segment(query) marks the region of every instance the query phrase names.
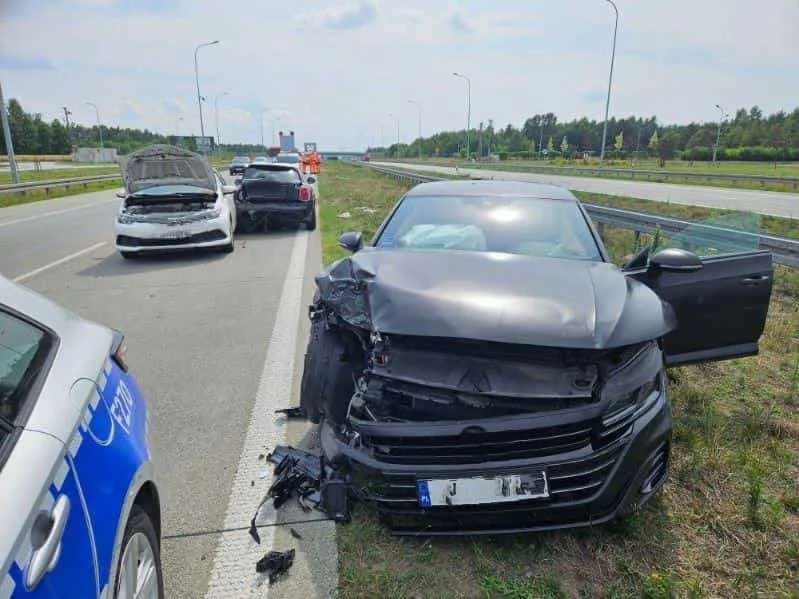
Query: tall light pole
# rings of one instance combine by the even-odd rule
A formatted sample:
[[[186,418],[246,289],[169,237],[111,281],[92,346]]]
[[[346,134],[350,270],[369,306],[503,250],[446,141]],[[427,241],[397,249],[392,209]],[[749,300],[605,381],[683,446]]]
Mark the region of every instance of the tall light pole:
[[[418,113],[418,125],[419,147],[419,159],[422,160],[422,119],[421,106],[419,102],[415,100],[408,100],[408,102],[416,105]]]
[[[228,90],[223,92],[215,96],[214,104],[215,108],[215,121],[216,129],[217,147],[220,143],[220,134],[218,116],[218,101],[220,97],[231,94]]]
[[[607,136],[607,132],[609,108],[611,93],[613,70],[615,58],[616,39],[617,33],[619,13],[617,8],[613,0],[605,0],[613,7],[615,14],[615,21],[613,38],[611,62],[605,112],[605,117],[600,158],[600,163],[602,163],[604,159]]]
[[[179,116],[176,120],[176,137],[178,137],[180,136],[179,131],[179,126],[180,122],[184,120],[184,118],[183,116]]]
[[[199,109],[201,132],[201,136],[204,137],[204,128],[202,108],[202,102],[200,93],[198,69],[197,54],[198,50],[203,47],[214,45],[219,43],[218,39],[214,41],[200,44],[195,48],[194,53],[195,75],[198,105]]]
[[[454,76],[465,79],[467,86],[467,122],[466,135],[467,139],[466,158],[468,162],[470,155],[470,98],[471,94],[470,89],[471,89],[470,80],[468,76],[454,72],[453,73]]]
[[[717,158],[717,152],[720,142],[720,136],[722,127],[722,123],[725,117],[725,113],[723,108],[717,103],[716,106],[720,112],[720,118],[717,131],[717,137],[716,142],[713,149],[713,154],[712,161],[715,165]]]
[[[397,135],[397,145],[399,145],[400,141],[400,127],[399,118],[394,115],[393,113],[389,113],[389,117],[395,120],[396,121]]]
[[[99,133],[99,139],[100,147],[102,150],[103,146],[102,127],[99,115],[99,111],[98,107],[96,103],[90,101],[86,101],[85,104],[92,106],[95,110]]]
[[[8,118],[7,112],[2,92],[2,87],[0,84],[0,121],[2,121],[2,126],[6,148],[6,152],[8,156],[12,182],[14,184],[19,184],[19,178],[16,161]]]

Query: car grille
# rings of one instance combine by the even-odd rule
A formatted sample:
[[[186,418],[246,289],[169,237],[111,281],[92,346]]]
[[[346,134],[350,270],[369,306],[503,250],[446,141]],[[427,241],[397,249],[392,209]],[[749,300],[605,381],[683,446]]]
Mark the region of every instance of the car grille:
[[[213,230],[192,235],[188,237],[172,239],[168,238],[143,238],[121,235],[117,236],[116,243],[118,246],[129,247],[157,247],[181,245],[188,245],[207,242],[222,240],[226,237],[225,233],[220,230]]]

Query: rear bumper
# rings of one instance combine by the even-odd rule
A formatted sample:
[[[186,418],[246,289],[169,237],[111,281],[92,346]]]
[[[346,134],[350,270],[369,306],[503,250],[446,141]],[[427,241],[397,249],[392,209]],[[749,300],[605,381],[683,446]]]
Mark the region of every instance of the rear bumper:
[[[326,424],[323,428],[322,444],[328,459],[346,458],[355,482],[375,504],[383,521],[398,535],[471,535],[512,533],[573,528],[602,524],[632,512],[650,499],[667,479],[672,421],[667,395],[664,390],[633,420],[601,442],[592,430],[590,442],[580,449],[535,458],[450,464],[431,464],[431,459],[390,461],[379,459],[362,435],[359,446],[347,441]],[[523,474],[542,469],[547,473],[550,494],[547,498],[479,505],[459,506],[421,507],[417,498],[416,481],[425,478],[436,479],[505,476],[511,474]],[[549,431],[553,431],[552,423],[540,422]],[[388,444],[395,440],[382,436]]]
[[[154,223],[116,224],[116,248],[120,251],[134,253],[223,246],[232,243],[233,236],[227,217],[223,215],[219,218],[183,224],[179,226],[173,226]]]
[[[238,200],[236,204],[237,210],[239,214],[260,215],[290,219],[300,221],[306,220],[313,212],[315,208],[314,201],[301,202],[297,201],[279,202],[251,202]]]

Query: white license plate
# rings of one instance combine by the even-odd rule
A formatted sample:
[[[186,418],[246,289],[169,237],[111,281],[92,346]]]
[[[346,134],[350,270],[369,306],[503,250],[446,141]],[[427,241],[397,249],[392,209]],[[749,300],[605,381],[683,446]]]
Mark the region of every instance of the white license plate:
[[[190,237],[192,235],[188,231],[180,230],[175,230],[160,234],[160,238],[169,239],[181,239]]]
[[[549,497],[548,483],[545,470],[526,473],[491,477],[487,478],[483,477],[451,479],[433,479],[417,480],[417,493],[419,505],[423,507],[473,505],[510,502]]]

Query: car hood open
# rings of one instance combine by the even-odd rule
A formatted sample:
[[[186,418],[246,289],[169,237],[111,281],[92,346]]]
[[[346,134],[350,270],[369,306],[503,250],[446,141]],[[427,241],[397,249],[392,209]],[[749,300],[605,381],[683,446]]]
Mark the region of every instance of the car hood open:
[[[623,346],[659,337],[675,328],[676,320],[672,309],[645,285],[625,276],[615,265],[603,262],[568,260],[482,252],[433,250],[387,250],[364,248],[355,255],[337,261],[315,279],[321,300],[351,325],[390,334],[469,339],[506,343],[582,349],[603,349]]]
[[[213,168],[201,155],[175,146],[155,144],[129,154],[121,159],[121,166],[126,192],[131,194],[150,188],[165,186],[184,185],[217,192],[217,180]]]

